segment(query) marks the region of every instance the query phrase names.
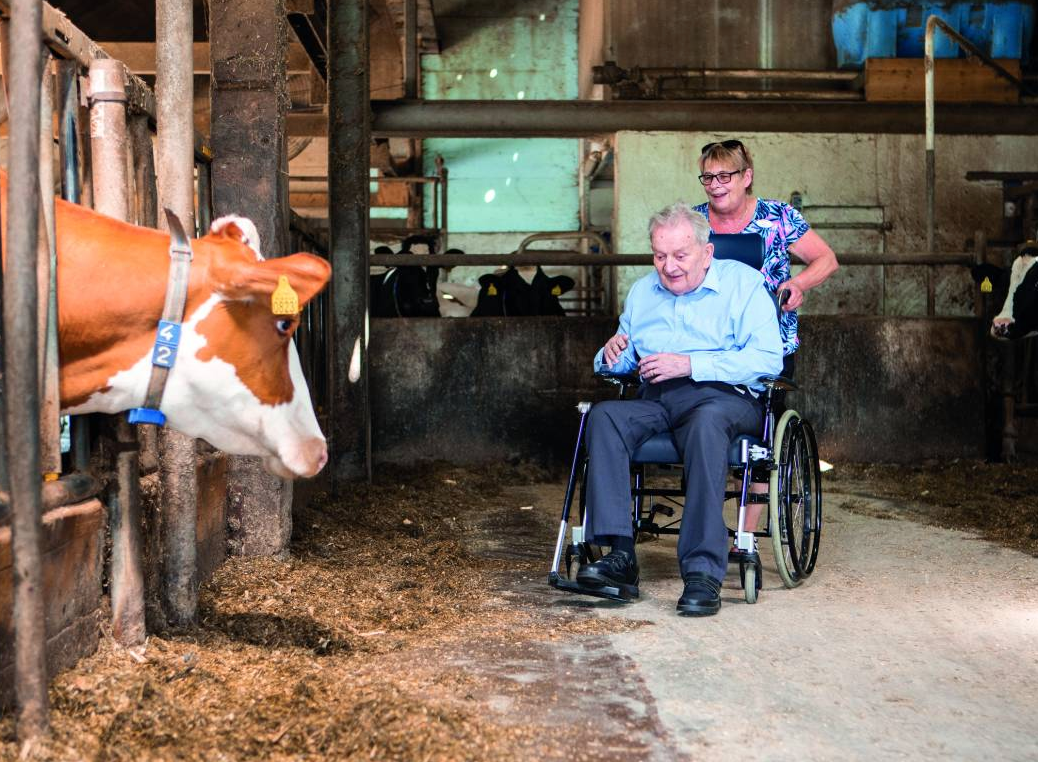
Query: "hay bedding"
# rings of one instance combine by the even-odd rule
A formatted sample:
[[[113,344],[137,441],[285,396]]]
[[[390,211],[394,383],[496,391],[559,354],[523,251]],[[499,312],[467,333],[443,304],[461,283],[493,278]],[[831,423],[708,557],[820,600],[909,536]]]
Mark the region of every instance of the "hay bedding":
[[[564,758],[574,733],[533,727],[522,717],[503,718],[483,710],[477,697],[486,694],[488,676],[453,667],[443,655],[457,649],[510,648],[540,640],[585,637],[641,625],[621,618],[598,620],[579,610],[533,612],[513,595],[495,595],[505,578],[535,572],[530,562],[476,557],[464,549],[458,539],[505,485],[540,479],[541,473],[505,468],[475,472],[435,465],[376,486],[356,485],[348,495],[320,498],[298,516],[289,560],[231,558],[201,591],[199,627],[151,637],[143,647],[126,651],[105,636],[97,653],[58,677],[51,687],[52,737],[25,757],[43,760],[305,760],[309,759],[480,760],[516,758]],[[12,716],[0,719],[0,759],[17,759]]]

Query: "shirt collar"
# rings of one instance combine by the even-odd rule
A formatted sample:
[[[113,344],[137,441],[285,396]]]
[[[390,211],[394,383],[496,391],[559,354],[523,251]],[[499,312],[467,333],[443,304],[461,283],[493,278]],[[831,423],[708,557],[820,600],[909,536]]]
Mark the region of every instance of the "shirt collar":
[[[686,296],[698,293],[703,289],[707,289],[719,294],[721,290],[720,279],[716,265],[718,260],[713,260],[702,283],[693,291],[681,296]],[[653,278],[653,289],[659,292],[676,296],[662,285],[658,272],[654,270],[652,274]]]

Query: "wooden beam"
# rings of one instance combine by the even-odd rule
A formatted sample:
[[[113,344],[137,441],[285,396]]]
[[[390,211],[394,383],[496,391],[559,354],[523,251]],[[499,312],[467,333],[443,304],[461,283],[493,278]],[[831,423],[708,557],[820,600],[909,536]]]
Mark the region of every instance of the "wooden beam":
[[[97,44],[111,57],[123,62],[131,72],[140,75],[155,75],[155,43],[147,42],[101,42]],[[310,63],[305,51],[299,43],[290,43],[288,47],[287,68],[289,74],[307,73],[311,70]],[[194,42],[193,47],[193,66],[195,75],[208,75],[211,71],[209,42]]]
[[[1019,90],[993,70],[979,61],[968,59],[936,59],[934,74],[935,98],[938,102],[976,103],[1018,103]],[[865,75],[865,93],[867,102],[905,102],[922,103],[924,99],[924,58],[906,58],[888,59],[875,58],[866,60]],[[1018,60],[1003,59],[997,62],[1015,76],[1020,78],[1020,64]]]

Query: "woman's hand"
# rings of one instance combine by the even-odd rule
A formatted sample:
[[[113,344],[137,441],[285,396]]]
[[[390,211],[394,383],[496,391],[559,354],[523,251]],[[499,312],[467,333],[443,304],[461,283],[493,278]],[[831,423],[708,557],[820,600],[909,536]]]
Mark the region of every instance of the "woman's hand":
[[[639,373],[643,379],[652,383],[657,383],[676,378],[689,378],[691,374],[691,359],[685,355],[669,353],[660,353],[644,357],[639,363]]]
[[[604,347],[604,360],[610,369],[616,364],[621,355],[628,345],[628,336],[624,334],[616,334],[607,341]]]
[[[782,311],[787,312],[797,309],[803,303],[804,293],[802,289],[792,280],[788,280],[779,285],[775,293],[780,295],[784,289],[789,292],[789,297],[782,305]]]

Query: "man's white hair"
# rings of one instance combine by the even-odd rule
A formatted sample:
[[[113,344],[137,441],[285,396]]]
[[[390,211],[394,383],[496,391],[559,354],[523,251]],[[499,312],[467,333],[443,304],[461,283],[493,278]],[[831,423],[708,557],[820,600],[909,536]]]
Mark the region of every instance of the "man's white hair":
[[[705,216],[696,210],[689,204],[683,201],[678,201],[655,213],[649,220],[648,229],[650,239],[658,228],[671,226],[681,221],[686,221],[692,226],[695,241],[701,245],[709,243],[710,227]]]

